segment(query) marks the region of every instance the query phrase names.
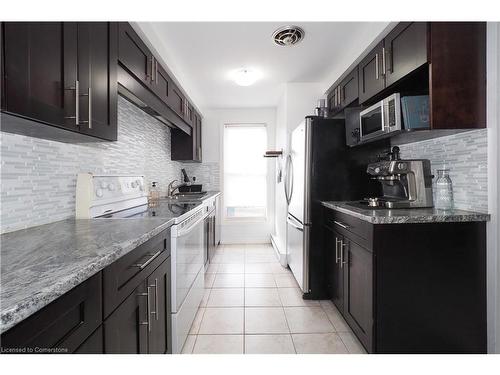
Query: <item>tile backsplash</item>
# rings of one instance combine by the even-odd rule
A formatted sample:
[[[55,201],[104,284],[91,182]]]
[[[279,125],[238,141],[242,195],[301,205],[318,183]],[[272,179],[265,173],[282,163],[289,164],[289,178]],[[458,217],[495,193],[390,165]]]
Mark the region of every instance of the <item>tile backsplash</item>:
[[[80,144],[69,144],[1,132],[1,187],[0,194],[1,210],[0,225],[2,233],[60,220],[75,216],[75,206],[76,175],[80,172],[90,172],[98,174],[131,174],[144,175],[147,185],[156,180],[163,193],[171,180],[181,178],[180,169],[185,167],[190,177],[195,175],[198,181],[204,184],[204,190],[219,190],[218,163],[196,164],[175,162],[170,160],[170,129],[163,124],[119,96],[118,109],[118,142],[100,142]]]
[[[488,195],[487,188],[488,184],[487,165],[487,129],[481,129],[409,144],[399,145],[402,159],[430,159],[432,172],[435,176],[433,183],[435,192],[435,182],[437,178],[437,170],[445,167],[450,170],[450,176],[453,186],[455,208],[484,212],[488,212]]]

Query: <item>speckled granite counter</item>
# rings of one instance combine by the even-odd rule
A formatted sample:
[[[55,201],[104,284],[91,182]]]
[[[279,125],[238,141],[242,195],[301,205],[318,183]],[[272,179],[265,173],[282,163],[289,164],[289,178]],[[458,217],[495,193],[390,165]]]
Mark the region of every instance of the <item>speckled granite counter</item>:
[[[321,203],[326,207],[355,217],[373,224],[392,224],[415,223],[452,222],[468,222],[489,221],[491,215],[487,214],[454,209],[449,211],[444,211],[433,208],[399,209],[365,209],[351,206],[347,204],[349,202],[339,202],[325,201]]]
[[[0,334],[53,301],[138,246],[170,226],[173,221],[153,218],[142,218],[140,219],[104,219],[78,220],[70,219],[1,235],[1,245],[0,260],[1,264],[0,317]]]

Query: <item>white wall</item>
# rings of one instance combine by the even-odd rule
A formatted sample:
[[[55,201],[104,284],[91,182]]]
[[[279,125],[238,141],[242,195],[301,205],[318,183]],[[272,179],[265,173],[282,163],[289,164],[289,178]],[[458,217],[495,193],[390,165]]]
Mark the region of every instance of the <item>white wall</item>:
[[[487,30],[487,108],[488,140],[488,196],[489,200],[488,205],[492,220],[488,223],[487,280],[488,291],[487,296],[488,326],[488,352],[493,353],[500,353],[500,278],[499,274],[500,268],[499,223],[500,203],[498,185],[499,180],[500,154],[498,150],[500,143],[500,110],[499,106],[500,96],[500,23],[488,23]]]
[[[222,198],[224,200],[223,153],[223,128],[225,123],[266,123],[268,130],[268,148],[273,150],[275,144],[276,108],[246,108],[244,109],[208,109],[204,111],[202,142],[203,150],[203,162],[219,162],[220,169]],[[275,172],[275,159],[268,159],[268,173],[270,177],[268,185],[268,219],[264,222],[240,222],[222,221],[221,238],[221,243],[266,243],[270,242],[270,237],[274,227],[275,207],[275,194],[274,190]],[[222,209],[220,213],[222,215]]]
[[[283,94],[278,105],[277,112],[276,135],[276,149],[283,149],[286,156],[288,149],[290,132],[303,120],[305,116],[313,114],[314,109],[317,105],[317,100],[323,97],[323,86],[319,83],[289,83],[284,86]],[[274,242],[281,254],[286,253],[286,225],[287,205],[284,193],[284,179],[281,183],[276,182],[275,190],[276,196],[275,212],[276,220],[273,235]],[[285,156],[277,161],[284,170],[285,160]]]

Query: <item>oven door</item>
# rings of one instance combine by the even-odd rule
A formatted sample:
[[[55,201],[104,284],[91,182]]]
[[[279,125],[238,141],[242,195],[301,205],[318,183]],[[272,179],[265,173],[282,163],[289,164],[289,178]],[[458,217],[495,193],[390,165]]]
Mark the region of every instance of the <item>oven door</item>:
[[[360,113],[360,141],[362,142],[367,140],[372,139],[385,134],[385,128],[384,124],[385,118],[385,114],[383,101],[382,101],[374,105],[361,112]]]
[[[205,215],[198,211],[199,217],[186,219],[194,221],[188,224],[183,227],[179,224],[172,227],[172,311],[174,313],[178,312],[194,284],[200,271],[204,267],[205,240]]]

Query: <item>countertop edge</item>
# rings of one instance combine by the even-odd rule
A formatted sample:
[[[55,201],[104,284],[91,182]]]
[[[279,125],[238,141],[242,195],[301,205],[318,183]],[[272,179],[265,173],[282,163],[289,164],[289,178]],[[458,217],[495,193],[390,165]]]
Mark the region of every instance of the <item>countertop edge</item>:
[[[428,214],[424,214],[415,216],[393,216],[381,217],[366,215],[343,206],[341,202],[322,201],[321,203],[324,207],[347,214],[372,224],[388,224],[435,223],[468,222],[486,222],[490,220],[490,214],[461,210],[465,214],[449,214],[445,213],[432,215]]]

